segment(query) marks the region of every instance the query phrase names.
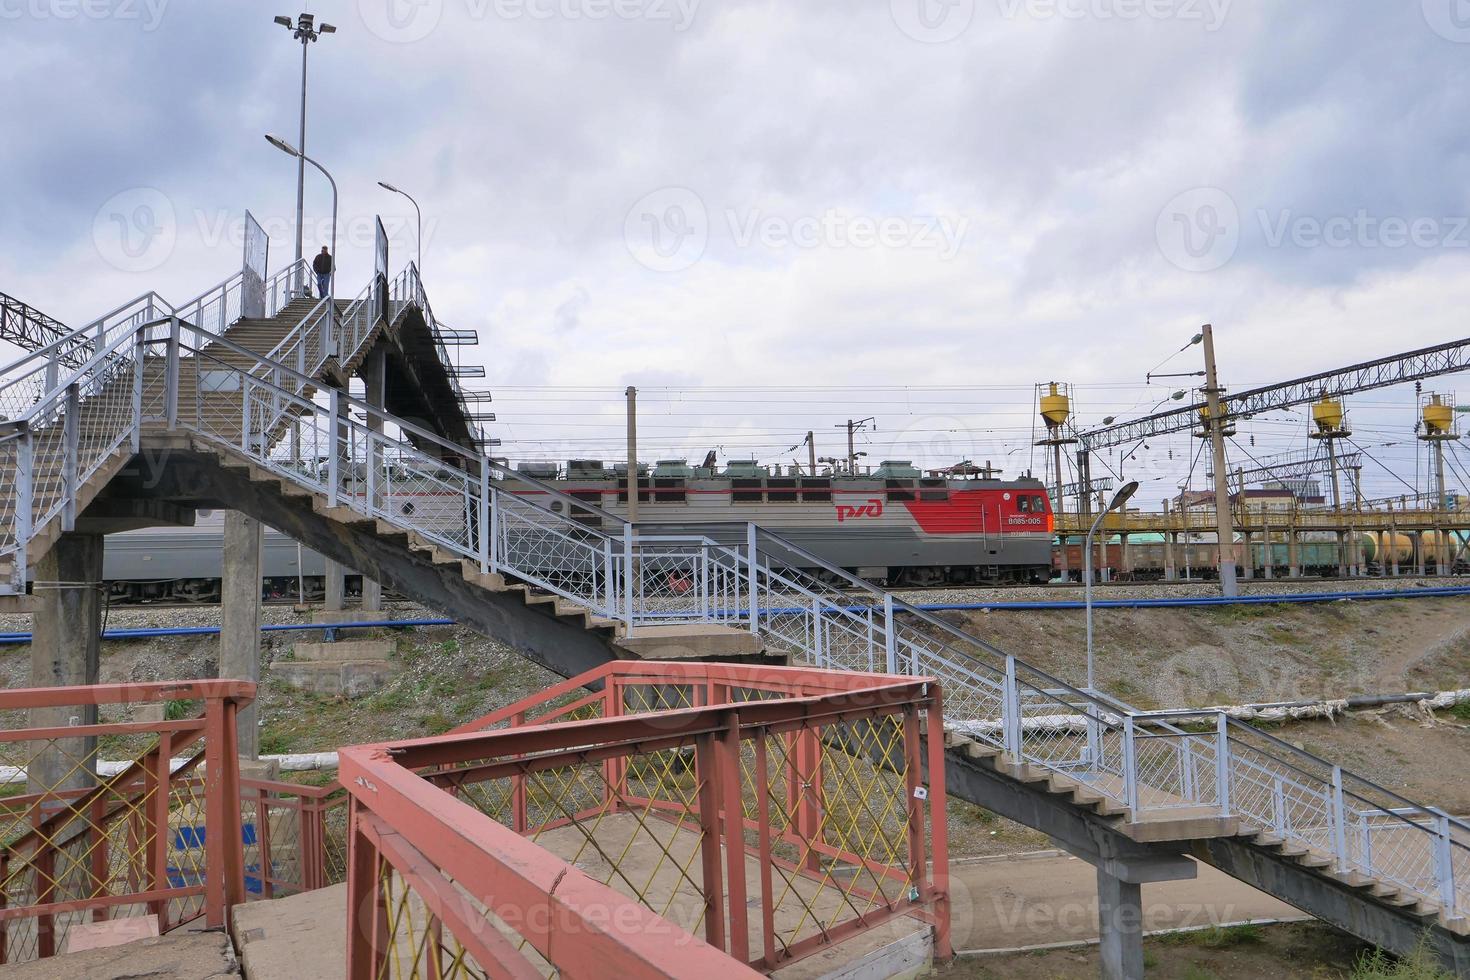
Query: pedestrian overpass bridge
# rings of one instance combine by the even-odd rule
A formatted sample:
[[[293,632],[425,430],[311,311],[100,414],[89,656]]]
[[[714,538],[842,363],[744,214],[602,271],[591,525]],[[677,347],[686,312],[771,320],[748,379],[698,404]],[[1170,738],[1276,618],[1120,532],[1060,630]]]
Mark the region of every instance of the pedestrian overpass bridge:
[[[1447,966],[1470,975],[1470,826],[1213,710],[1157,718],[1101,691],[1082,689],[824,562],[761,526],[666,535],[598,511],[599,527],[577,518],[597,508],[531,483],[482,453],[414,266],[391,279],[380,270],[352,301],[311,303],[294,296],[301,269],[234,278],[178,307],[151,293],[80,329],[44,339],[0,375],[0,492],[0,594],[18,602],[34,584],[36,685],[95,685],[102,536],[118,529],[189,520],[194,508],[227,508],[269,525],[367,577],[514,647],[533,660],[596,691],[610,665],[642,653],[665,660],[698,659],[713,639],[821,672],[919,681],[905,696],[943,698],[913,742],[909,814],[919,813],[926,784],[1039,830],[1098,869],[1105,974],[1141,976],[1140,884],[1192,876],[1201,860],[1363,939],[1402,953],[1426,938]],[[421,849],[403,845],[405,807],[371,814],[374,851],[400,875],[428,876]],[[859,729],[806,742],[806,770],[855,758],[883,770],[894,747],[865,739]],[[27,760],[37,801],[97,791],[92,775],[50,755]],[[96,722],[96,703],[43,700],[32,708],[32,728]],[[7,838],[6,881],[37,880],[35,838]],[[728,921],[710,916],[699,930],[710,947],[685,965],[717,953],[756,963],[733,945]],[[241,663],[229,644],[259,644],[251,616],[232,629],[228,580],[221,664]],[[385,757],[354,756],[353,812],[373,810],[361,793]],[[945,909],[942,871],[914,893],[939,923]],[[654,704],[681,726],[720,703],[713,693],[699,704]],[[441,747],[412,746],[426,764],[480,764],[454,754],[451,735]],[[669,974],[657,944],[637,947],[648,972]],[[402,493],[432,494],[441,506],[414,509],[394,505]],[[249,557],[236,565],[236,604],[249,601]],[[669,764],[699,770],[703,751],[692,743]],[[0,920],[17,922],[25,894],[0,902]],[[69,740],[53,728],[47,737],[86,758],[85,735]],[[402,953],[379,945],[357,951],[380,964]],[[517,831],[516,808],[479,807]],[[807,834],[820,837],[824,810],[806,810]],[[719,856],[704,851],[704,877],[721,875]],[[351,397],[346,380],[364,376],[368,397]],[[405,800],[426,789],[394,782]]]

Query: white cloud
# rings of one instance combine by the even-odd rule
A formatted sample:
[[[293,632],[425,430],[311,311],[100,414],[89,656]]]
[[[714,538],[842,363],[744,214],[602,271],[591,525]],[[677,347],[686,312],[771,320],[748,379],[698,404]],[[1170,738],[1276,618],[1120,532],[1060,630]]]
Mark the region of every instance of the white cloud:
[[[614,440],[622,385],[1015,385],[954,412],[848,389],[819,406],[723,406],[726,415],[681,408],[701,437],[781,443],[787,434],[852,414],[886,413],[880,432],[926,429],[915,420],[954,416],[954,428],[1001,429],[996,454],[1025,442],[1031,423],[1027,385],[1044,380],[1136,385],[1205,321],[1214,321],[1230,385],[1279,379],[1462,335],[1467,250],[1271,247],[1257,217],[1286,210],[1323,220],[1363,210],[1408,220],[1468,214],[1463,49],[1430,30],[1417,10],[1314,8],[1284,1],[1229,5],[1217,31],[1181,18],[1072,19],[982,0],[954,39],[922,44],[904,33],[890,4],[703,0],[683,31],[654,17],[505,17],[484,4],[444,0],[423,39],[397,44],[372,32],[351,3],[321,13],[341,29],[312,48],[311,149],[338,177],[344,225],[412,213],[374,184],[384,178],[413,192],[426,208],[425,272],[439,317],[482,336],[477,358],[496,384],[596,385],[606,389],[608,429],[561,430]],[[9,73],[5,107],[12,131],[32,134],[0,149],[8,202],[0,218],[0,288],[76,323],[149,288],[182,299],[232,271],[238,249],[211,229],[247,208],[280,224],[294,212],[294,168],[260,138],[266,129],[295,134],[297,47],[259,9],[169,6],[156,31],[34,20],[8,24],[4,50],[61,52],[69,71]],[[146,273],[110,266],[93,242],[94,215],[107,199],[136,187],[158,187],[179,214],[172,254]],[[689,188],[710,216],[708,247],[688,267],[660,273],[639,265],[624,240],[630,207],[666,187]],[[1160,210],[1180,193],[1218,187],[1239,208],[1238,244],[1215,272],[1191,272],[1170,263],[1157,238]],[[955,252],[791,235],[833,214],[910,226],[934,214],[966,223]],[[1087,419],[1151,404],[1149,391],[1096,388],[1082,401]],[[560,414],[531,425],[532,402],[496,406],[517,434],[555,434]],[[1360,411],[1374,429],[1400,431],[1413,418],[1379,395]],[[365,242],[341,243],[343,284],[365,277],[372,258]],[[1300,435],[1292,425],[1260,425],[1261,455]],[[329,204],[321,179],[308,173],[308,219],[320,222]],[[737,227],[757,216],[788,234],[741,242]],[[917,453],[962,449],[925,431],[912,436]],[[395,267],[415,252],[411,226],[394,236]],[[290,236],[280,234],[271,254],[289,258]],[[1172,370],[1194,369],[1193,352],[1169,361]]]

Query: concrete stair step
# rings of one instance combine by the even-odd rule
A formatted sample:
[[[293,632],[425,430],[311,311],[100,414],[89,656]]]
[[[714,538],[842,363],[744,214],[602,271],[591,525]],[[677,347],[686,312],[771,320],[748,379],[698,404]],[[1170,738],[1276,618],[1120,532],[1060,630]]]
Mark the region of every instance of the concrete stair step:
[[[302,661],[285,661],[277,660],[268,670],[268,676],[297,689],[324,696],[340,696],[353,698],[375,693],[387,685],[397,673],[396,665],[382,660]]]
[[[394,651],[397,644],[391,639],[351,639],[332,642],[297,642],[292,645],[295,662],[330,664],[349,662],[368,662],[385,663]],[[350,621],[354,618],[349,612],[345,621]]]

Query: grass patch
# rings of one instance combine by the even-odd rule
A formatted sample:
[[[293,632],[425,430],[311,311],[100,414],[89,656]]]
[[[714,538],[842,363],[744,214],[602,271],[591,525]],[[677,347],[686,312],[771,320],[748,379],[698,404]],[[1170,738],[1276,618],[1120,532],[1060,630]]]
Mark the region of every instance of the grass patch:
[[[1442,970],[1426,938],[1421,940],[1414,950],[1404,958],[1395,957],[1379,949],[1372,950],[1359,957],[1349,976],[1349,980],[1453,980],[1455,974]]]
[[[1470,722],[1470,702],[1462,702],[1455,705],[1449,709],[1449,714],[1457,720]]]
[[[277,755],[288,754],[292,747],[292,738],[286,733],[279,730],[264,730],[260,733],[259,744],[259,755]]]
[[[192,700],[176,700],[168,700],[164,707],[164,720],[169,721],[177,721],[195,717],[200,710],[201,702]]]
[[[1257,944],[1265,940],[1262,927],[1255,924],[1247,923],[1238,925],[1223,927],[1215,926],[1205,929],[1167,933],[1156,938],[1161,944],[1176,946],[1193,946],[1210,949],[1222,949]]]

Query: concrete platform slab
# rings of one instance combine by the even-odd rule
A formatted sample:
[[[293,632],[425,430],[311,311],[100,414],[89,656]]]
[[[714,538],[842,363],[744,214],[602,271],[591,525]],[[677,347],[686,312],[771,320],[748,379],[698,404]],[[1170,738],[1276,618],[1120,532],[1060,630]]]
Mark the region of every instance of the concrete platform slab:
[[[159,937],[158,917],[154,915],[145,915],[74,924],[68,929],[63,953],[72,953],[118,946],[144,939]]]
[[[659,660],[721,660],[757,657],[764,653],[765,647],[760,637],[744,630],[718,624],[682,624],[666,626],[638,627],[633,636],[617,639],[616,646],[640,659]]]
[[[151,980],[214,980],[241,975],[229,938],[221,931],[177,931],[161,937],[141,939],[124,945],[65,954],[28,963],[5,966],[0,971],[7,980],[131,980],[145,977]],[[342,976],[340,972],[321,976]],[[314,975],[297,973],[293,977]]]
[[[346,884],[341,884],[285,898],[247,903],[234,908],[234,921],[243,976],[252,980],[297,980],[304,977],[325,978],[343,977],[346,973]]]
[[[1098,935],[1096,870],[1085,861],[1057,851],[951,861],[952,937],[955,948],[963,952],[1002,951],[1060,944],[1096,942]],[[1310,916],[1203,863],[1195,879],[1144,884],[1142,929],[1147,933],[1200,928],[1250,921],[1301,920]]]

